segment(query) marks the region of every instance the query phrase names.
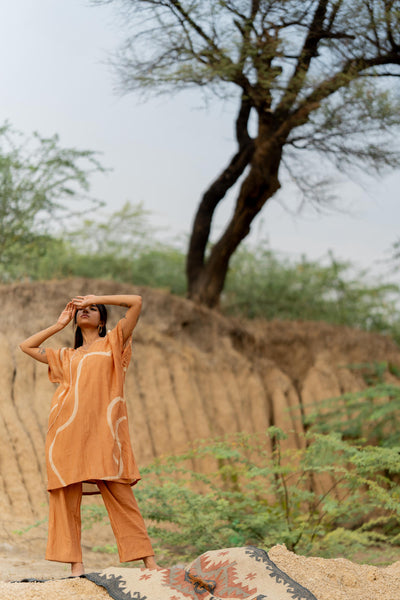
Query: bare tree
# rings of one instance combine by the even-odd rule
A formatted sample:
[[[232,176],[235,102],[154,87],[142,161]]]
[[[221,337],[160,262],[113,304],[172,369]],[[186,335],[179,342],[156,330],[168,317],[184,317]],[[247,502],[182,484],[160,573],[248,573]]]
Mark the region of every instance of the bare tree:
[[[146,90],[163,92],[197,86],[223,96],[239,98],[235,128],[237,144],[236,152],[202,196],[194,221],[187,258],[188,296],[211,307],[218,305],[231,257],[240,243],[248,235],[253,220],[281,186],[282,173],[285,169],[298,185],[306,200],[319,200],[325,174],[314,159],[314,172],[305,170],[306,152],[319,153],[341,169],[359,167],[379,172],[384,166],[395,167],[400,163],[400,152],[392,139],[400,121],[398,78],[400,74],[400,0],[108,0],[120,6],[130,32],[115,61],[124,91]],[[216,208],[234,184],[238,184],[236,203],[232,216],[215,244],[209,245],[211,225]],[[256,134],[250,135],[250,122],[255,122]],[[94,4],[103,3],[107,0],[94,0]]]

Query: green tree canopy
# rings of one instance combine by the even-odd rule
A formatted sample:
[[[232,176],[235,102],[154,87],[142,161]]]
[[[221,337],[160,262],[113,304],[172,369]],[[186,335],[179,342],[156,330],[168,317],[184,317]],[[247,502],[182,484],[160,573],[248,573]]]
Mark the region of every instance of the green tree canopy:
[[[55,243],[50,236],[61,229],[63,219],[83,214],[82,201],[86,201],[86,207],[101,204],[88,196],[89,186],[89,178],[92,173],[104,170],[93,151],[61,147],[57,135],[49,138],[45,138],[36,133],[28,137],[12,129],[8,123],[0,127],[0,275],[5,279],[14,275],[13,270],[23,268],[24,263],[28,263],[47,251]]]
[[[400,164],[399,148],[395,141],[400,121],[400,104],[397,84],[400,73],[400,5],[398,0],[94,0],[94,4],[115,2],[123,12],[128,35],[115,61],[124,91],[171,92],[195,86],[237,101],[238,105],[235,125],[237,148],[234,155],[215,177],[201,199],[194,221],[187,260],[189,297],[212,306],[218,304],[232,254],[249,232],[253,220],[281,186],[285,174],[296,182],[304,199],[318,202],[326,201],[326,161],[342,171],[358,168],[377,172]],[[216,208],[233,187],[236,195],[236,204],[232,216],[216,243],[209,247],[211,225]],[[315,160],[316,152],[324,160]]]

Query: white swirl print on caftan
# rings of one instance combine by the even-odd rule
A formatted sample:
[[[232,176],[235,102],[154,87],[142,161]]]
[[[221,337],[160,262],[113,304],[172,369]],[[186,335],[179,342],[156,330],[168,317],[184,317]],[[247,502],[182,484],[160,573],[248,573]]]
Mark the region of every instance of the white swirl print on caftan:
[[[58,434],[67,428],[75,419],[78,411],[79,403],[79,380],[83,363],[84,360],[90,356],[97,355],[111,356],[111,351],[104,352],[99,351],[97,352],[92,352],[85,355],[80,361],[78,365],[77,372],[75,387],[75,401],[73,411],[69,419],[62,425],[57,429],[52,442],[50,446],[48,455],[50,467],[58,478],[62,486],[64,487],[67,485],[58,470],[54,463],[53,458],[53,450]]]

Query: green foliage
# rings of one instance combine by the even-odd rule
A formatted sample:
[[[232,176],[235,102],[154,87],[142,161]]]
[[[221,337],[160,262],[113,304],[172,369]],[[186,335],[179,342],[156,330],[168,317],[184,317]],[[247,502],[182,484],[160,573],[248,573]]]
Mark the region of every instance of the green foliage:
[[[74,202],[85,200],[89,205],[95,202],[87,197],[89,174],[104,170],[97,160],[94,152],[60,147],[57,135],[46,139],[36,133],[29,138],[11,129],[10,125],[6,124],[0,127],[0,278],[7,281],[21,277],[35,269],[35,265],[40,258],[52,253],[57,245],[52,236],[56,230],[61,230],[62,219],[82,211],[73,207]]]
[[[98,220],[86,220],[81,228],[70,233],[69,241],[76,254],[74,265],[74,274],[90,277],[96,276],[143,285],[159,287],[177,294],[184,294],[186,287],[184,272],[184,252],[172,243],[161,242],[156,239],[157,230],[149,224],[148,218],[149,214],[143,208],[141,204],[133,205],[128,202],[119,210]]]
[[[310,434],[302,440],[303,448],[296,451],[284,449],[286,434],[277,428],[272,428],[264,435],[239,434],[220,440],[205,442],[181,456],[160,458],[143,471],[144,480],[135,491],[144,517],[150,520],[149,534],[156,543],[157,553],[166,558],[173,555],[174,559],[189,559],[209,549],[252,544],[267,548],[278,543],[285,543],[289,549],[304,553],[334,554],[352,540],[356,547],[387,544],[399,545],[400,517],[400,490],[390,477],[400,472],[399,448],[382,448],[351,444],[337,435]],[[334,533],[339,527],[347,534],[340,536]]]
[[[367,272],[355,270],[351,263],[338,261],[330,254],[328,264],[324,265],[317,261],[310,261],[303,257],[299,262],[279,257],[264,244],[260,244],[257,248],[244,247],[238,250],[233,260],[228,276],[223,298],[223,309],[230,314],[241,315],[249,318],[317,320],[391,334],[400,340],[400,321],[397,303],[398,286],[379,282],[373,284],[369,282]]]
[[[75,252],[71,256],[71,263],[69,260],[67,267],[70,274],[76,276],[103,278],[140,285],[144,285],[164,289],[172,293],[183,295],[186,289],[186,284],[184,276],[184,257],[181,252],[161,243],[152,248],[148,248],[140,253],[135,261],[124,257],[120,259],[112,254],[96,254],[82,255]]]
[[[343,394],[339,397],[326,399],[314,405],[314,412],[307,418],[307,423],[315,431],[325,433],[331,431],[340,432],[346,439],[387,448],[395,448],[400,447],[400,388],[397,383],[384,382],[384,375],[391,374],[399,375],[398,368],[393,365],[384,362],[373,365],[356,365],[355,368],[363,370],[370,385],[365,389],[359,392]]]
[[[54,240],[56,252],[52,255],[46,254],[36,265],[36,270],[30,273],[35,279],[49,279],[55,277],[81,276],[90,278],[94,277],[162,288],[174,293],[184,295],[186,288],[184,269],[184,252],[175,244],[157,241],[156,236],[157,231],[148,223],[148,214],[141,205],[133,205],[127,202],[122,208],[111,214],[98,213],[96,219],[85,219],[79,227],[64,233],[62,237]]]
[[[141,204],[136,205],[126,202],[121,209],[117,210],[113,213],[102,214],[98,212],[95,219],[85,219],[79,227],[69,231],[64,236],[79,253],[85,256],[95,255],[114,256],[118,259],[128,258],[135,261],[139,254],[148,247],[149,243],[153,238],[156,231],[148,222],[149,212],[145,210]]]

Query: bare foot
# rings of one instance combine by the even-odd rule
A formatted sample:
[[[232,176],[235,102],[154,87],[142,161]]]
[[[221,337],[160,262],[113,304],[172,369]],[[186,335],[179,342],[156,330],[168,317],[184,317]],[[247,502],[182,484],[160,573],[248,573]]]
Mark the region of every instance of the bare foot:
[[[78,577],[84,574],[85,573],[83,563],[81,562],[74,562],[72,563],[71,564],[71,576],[76,577]]]
[[[156,562],[154,556],[148,556],[150,557],[145,557],[143,560],[146,568],[153,570],[162,570],[162,567],[159,567]]]

